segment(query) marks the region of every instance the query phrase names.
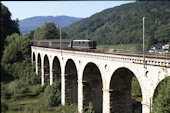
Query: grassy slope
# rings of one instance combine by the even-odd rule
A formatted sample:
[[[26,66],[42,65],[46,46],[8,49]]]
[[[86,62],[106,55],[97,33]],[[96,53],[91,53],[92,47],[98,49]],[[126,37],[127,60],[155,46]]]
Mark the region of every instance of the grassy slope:
[[[7,113],[76,113],[77,111],[77,105],[64,106],[60,105],[55,107],[50,107],[50,108],[45,106],[44,104],[43,106],[43,101],[42,103],[44,96],[43,98],[43,93],[38,94],[40,95],[35,96],[30,93],[25,93],[23,97],[21,99],[15,100],[9,99],[11,100],[7,100],[5,104],[9,105],[8,106],[8,111],[4,112]]]
[[[136,46],[136,44],[121,44],[117,45],[99,45],[98,44],[97,49],[109,48],[107,49],[119,49],[130,50],[128,49],[134,50]]]

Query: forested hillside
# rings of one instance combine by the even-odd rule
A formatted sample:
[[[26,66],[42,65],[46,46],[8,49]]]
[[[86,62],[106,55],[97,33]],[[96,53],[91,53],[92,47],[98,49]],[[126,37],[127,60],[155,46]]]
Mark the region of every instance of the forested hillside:
[[[49,22],[53,22],[57,27],[59,26],[64,27],[69,25],[77,21],[82,19],[83,18],[78,18],[66,16],[54,16],[56,17],[52,16],[34,16],[36,17],[27,18],[19,21],[19,25],[21,26],[19,26],[21,34],[22,33],[30,33],[30,31],[32,31],[38,28],[38,27],[42,27],[45,23]]]
[[[143,22],[142,18],[146,16],[145,22],[146,40],[147,46],[154,45],[160,45],[170,41],[170,2],[157,1],[153,2],[149,2],[145,1],[146,2],[136,2],[123,5],[108,9],[107,9],[88,18],[79,21],[74,23],[68,27],[64,28],[68,33],[70,37],[77,38],[85,38],[97,40],[98,44],[125,44],[138,43],[142,43],[142,28]]]

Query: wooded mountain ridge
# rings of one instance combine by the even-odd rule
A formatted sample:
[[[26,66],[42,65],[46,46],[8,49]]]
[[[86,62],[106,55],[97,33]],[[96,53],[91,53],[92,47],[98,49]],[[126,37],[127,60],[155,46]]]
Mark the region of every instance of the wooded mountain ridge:
[[[95,14],[88,18],[86,18],[77,22],[76,22],[65,28],[65,30],[71,38],[76,38],[91,39],[95,40],[100,44],[127,44],[138,43],[142,43],[142,38],[143,20],[142,22],[143,17],[147,17],[145,19],[145,30],[146,44],[149,46],[157,44],[162,44],[168,42],[170,42],[170,26],[170,13],[170,2],[166,1],[140,1],[132,3],[131,3],[107,9],[101,12]]]

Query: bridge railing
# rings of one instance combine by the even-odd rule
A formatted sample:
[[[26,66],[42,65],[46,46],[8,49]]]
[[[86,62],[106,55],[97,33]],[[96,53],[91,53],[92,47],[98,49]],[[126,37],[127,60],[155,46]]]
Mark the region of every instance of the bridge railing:
[[[99,59],[104,59],[118,61],[129,62],[133,63],[144,64],[143,56],[138,54],[135,54],[131,55],[133,54],[117,53],[108,53],[92,52],[81,51],[73,50],[64,50],[48,48],[45,48],[47,52],[48,51],[57,52],[62,54],[66,54],[70,56],[77,56],[84,57],[88,57],[96,59],[96,58]],[[160,56],[158,57],[146,55],[145,62],[146,65],[152,65],[159,66],[170,67],[170,57],[160,57]],[[38,47],[32,46],[32,49],[42,50],[40,49],[44,50],[44,48],[40,47]]]
[[[129,62],[133,63],[144,64],[143,56],[138,54],[133,54],[135,55],[129,54],[117,54],[105,53],[85,52],[76,51],[72,50],[74,51],[64,51],[66,52],[62,51],[65,53],[66,53],[78,56],[85,57],[95,58],[102,59],[113,60],[118,61]],[[145,59],[145,65],[150,65],[161,66],[170,67],[170,57],[164,57],[156,56],[158,57],[152,56],[147,55]]]

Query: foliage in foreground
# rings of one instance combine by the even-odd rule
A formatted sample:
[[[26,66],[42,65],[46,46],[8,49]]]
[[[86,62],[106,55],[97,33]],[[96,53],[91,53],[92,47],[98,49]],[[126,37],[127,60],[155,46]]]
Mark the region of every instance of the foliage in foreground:
[[[58,80],[54,81],[53,85],[49,85],[45,88],[44,95],[44,104],[47,106],[56,106],[60,104],[61,102],[61,88],[60,90],[61,86],[61,84],[60,86],[61,82],[60,79],[56,79]]]
[[[157,90],[159,91],[154,93],[157,93],[154,95],[153,106],[152,113],[169,113],[170,111],[170,77],[167,77],[166,79],[161,82],[160,86],[158,86]]]
[[[41,92],[43,92],[43,87],[40,85],[39,84],[30,86],[25,82],[20,79],[19,80],[15,80],[11,82],[7,83],[2,83],[1,81],[1,107],[3,112],[5,112],[9,110],[10,111],[19,111],[25,109],[22,107],[26,104],[21,104],[20,101],[24,101],[21,103],[25,103],[25,99],[23,98],[34,98],[39,95],[40,95]],[[17,104],[18,102],[18,106]]]
[[[87,113],[95,113],[94,109],[93,111],[93,106],[92,102],[89,101],[89,105],[84,107],[84,112]]]
[[[24,35],[20,35],[15,33],[11,35],[6,38],[5,43],[6,41],[5,46],[5,48],[1,62],[2,71],[1,74],[2,74],[1,77],[2,78],[1,81],[9,81],[13,79],[18,79],[18,75],[19,74],[15,75],[15,72],[14,72],[20,65],[24,61],[26,62],[27,61],[27,63],[24,64],[27,64],[28,62],[29,60],[27,59],[31,58],[29,57],[30,51],[30,42],[28,38]],[[21,67],[24,69],[25,66]]]
[[[5,42],[5,48],[1,63],[1,81],[8,81],[17,79],[21,79],[30,85],[34,85],[35,84],[40,83],[40,78],[39,78],[36,76],[34,67],[30,64],[30,41],[26,35],[21,35],[14,33],[6,38]]]

